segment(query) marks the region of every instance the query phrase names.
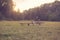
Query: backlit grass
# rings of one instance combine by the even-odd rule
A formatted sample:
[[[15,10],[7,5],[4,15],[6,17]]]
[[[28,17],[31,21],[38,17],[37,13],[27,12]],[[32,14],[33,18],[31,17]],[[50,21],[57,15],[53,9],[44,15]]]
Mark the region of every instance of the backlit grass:
[[[60,40],[60,22],[49,22],[45,21],[47,22],[43,21],[45,22],[41,21],[43,22],[39,25],[38,24],[34,25],[29,25],[29,26],[26,24],[21,25],[20,23],[23,22],[27,22],[27,23],[32,21],[0,21],[0,40]]]

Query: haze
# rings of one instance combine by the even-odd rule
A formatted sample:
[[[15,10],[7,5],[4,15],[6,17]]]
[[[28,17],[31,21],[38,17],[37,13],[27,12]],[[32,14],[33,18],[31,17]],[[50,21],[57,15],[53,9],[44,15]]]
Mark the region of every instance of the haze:
[[[43,4],[48,3],[54,2],[56,0],[13,0],[13,1],[15,5],[14,10],[17,11],[18,11],[19,8],[20,12],[24,12],[22,11],[27,10],[31,8],[37,7]]]

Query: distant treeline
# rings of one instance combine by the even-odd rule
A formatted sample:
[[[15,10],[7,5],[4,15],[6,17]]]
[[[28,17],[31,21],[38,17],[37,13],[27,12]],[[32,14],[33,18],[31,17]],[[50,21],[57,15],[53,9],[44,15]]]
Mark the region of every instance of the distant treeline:
[[[18,12],[13,11],[13,7],[14,5],[12,1],[13,0],[1,0],[0,3],[0,20],[36,20],[49,21],[60,21],[60,1],[56,1],[52,3],[44,4],[39,7],[34,8],[27,10],[26,10],[22,13],[21,14],[18,9]]]

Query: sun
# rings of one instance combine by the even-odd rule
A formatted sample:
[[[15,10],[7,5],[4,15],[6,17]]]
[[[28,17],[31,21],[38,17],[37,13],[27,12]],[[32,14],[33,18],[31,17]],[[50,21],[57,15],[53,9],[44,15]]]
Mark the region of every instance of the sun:
[[[20,12],[24,12],[22,11],[27,10],[31,8],[37,7],[45,3],[50,3],[56,1],[54,0],[13,0],[14,5],[15,3],[14,10],[17,11],[18,11],[19,8]]]

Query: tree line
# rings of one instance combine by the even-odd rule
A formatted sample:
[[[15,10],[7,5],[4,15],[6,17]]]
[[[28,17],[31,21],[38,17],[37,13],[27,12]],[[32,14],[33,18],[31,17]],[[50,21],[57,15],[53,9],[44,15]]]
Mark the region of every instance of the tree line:
[[[60,1],[56,1],[52,3],[48,3],[47,5],[47,3],[40,6],[41,7],[30,8],[29,10],[25,10],[23,13],[19,12],[19,9],[16,13],[16,11],[13,11],[13,7],[14,5],[12,1],[13,0],[1,0],[0,3],[0,20],[35,20],[48,21],[60,21]]]

